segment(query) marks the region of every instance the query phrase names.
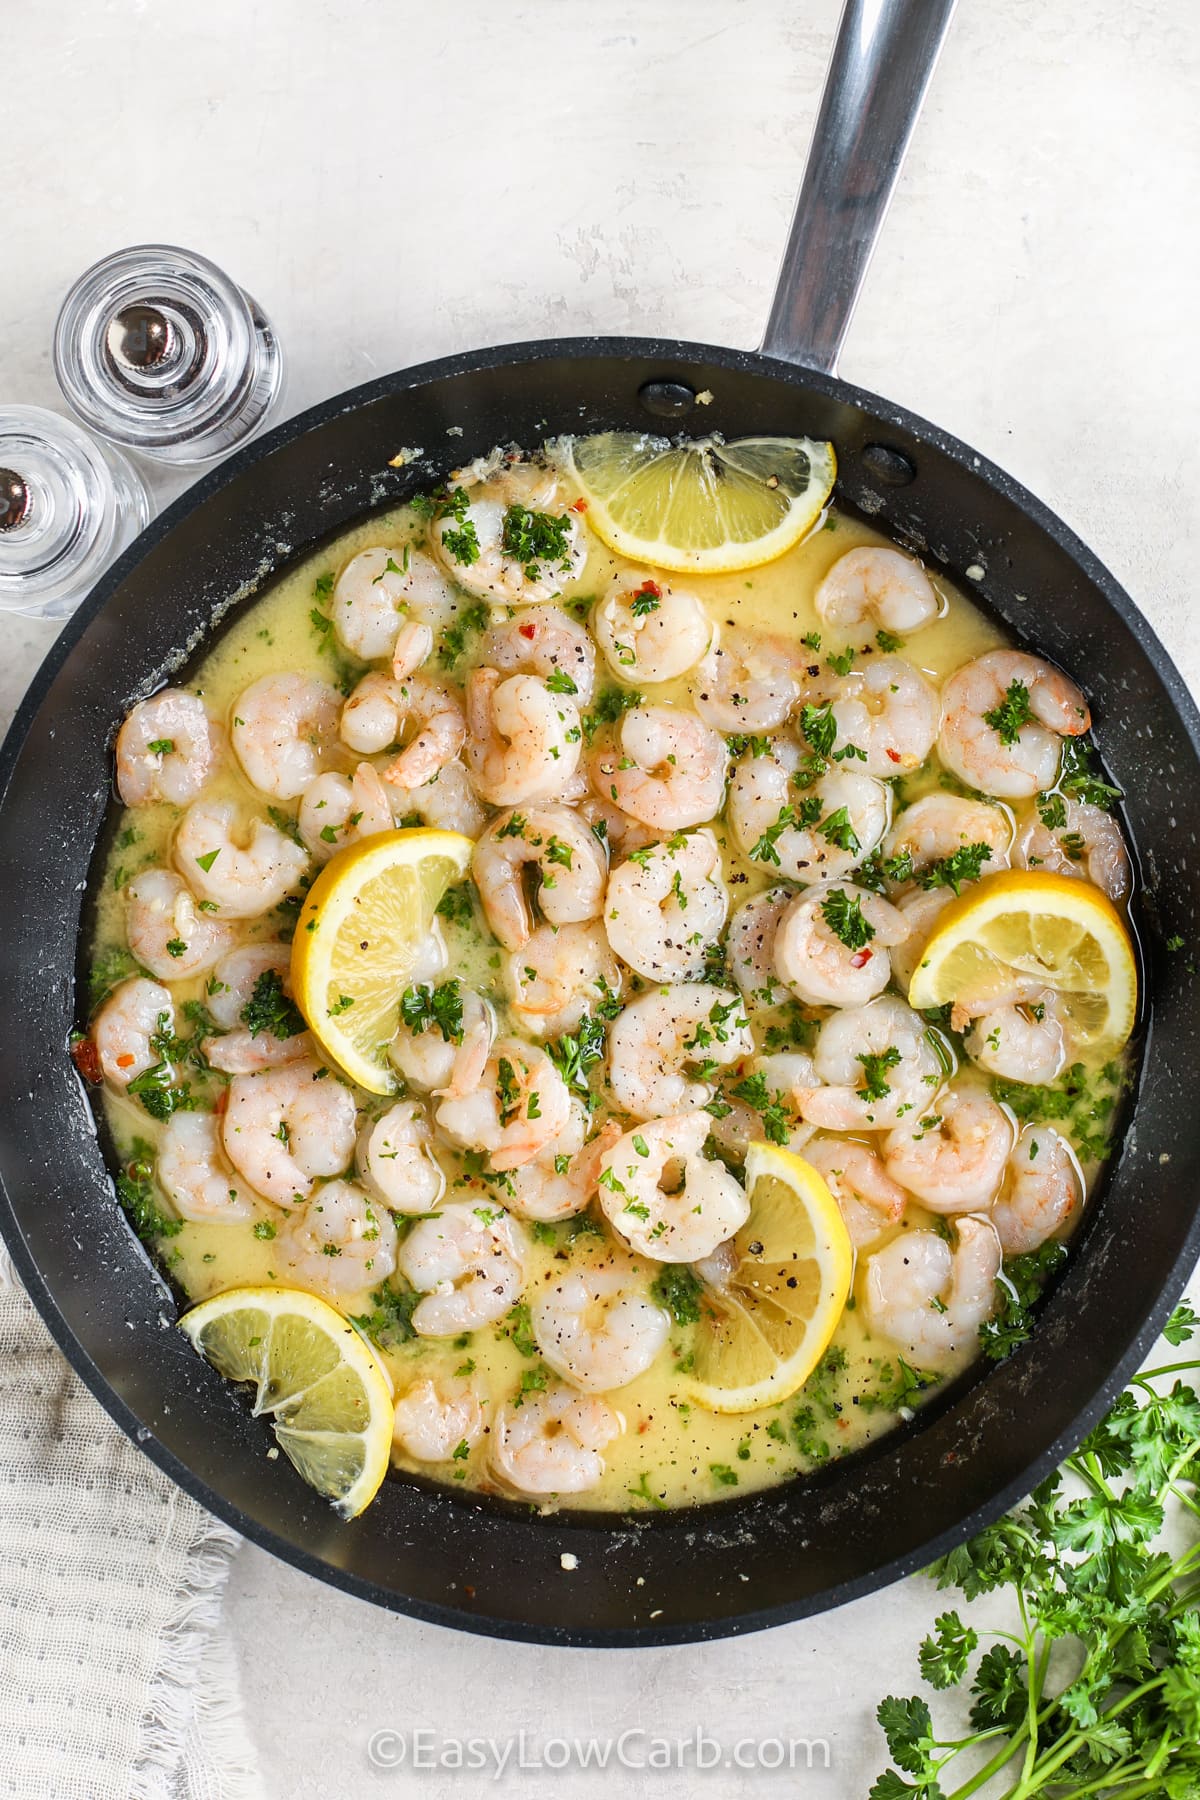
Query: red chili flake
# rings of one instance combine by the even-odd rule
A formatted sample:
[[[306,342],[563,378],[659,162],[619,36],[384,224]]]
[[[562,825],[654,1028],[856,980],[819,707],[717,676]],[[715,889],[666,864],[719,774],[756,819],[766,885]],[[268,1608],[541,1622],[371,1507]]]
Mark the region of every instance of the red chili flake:
[[[122,1068],[127,1068],[133,1065],[136,1059],[133,1053],[124,1053],[115,1059],[118,1066]]]
[[[895,763],[899,763],[902,759],[899,752],[889,747],[886,752],[888,758]]]
[[[852,967],[856,969],[862,968],[871,960],[873,953],[868,949],[864,948],[855,953],[850,959]]]
[[[658,599],[662,597],[662,590],[659,584],[651,579],[647,579],[636,592],[638,596],[644,595]]]
[[[70,1052],[73,1061],[81,1076],[90,1083],[97,1084],[103,1079],[98,1049],[94,1040],[88,1036],[77,1040],[71,1045]]]
[[[519,635],[531,641],[536,636],[537,626],[532,622],[527,622],[521,624],[518,628]]]
[[[572,503],[569,510],[578,513],[584,513],[588,508],[588,502],[585,498],[581,496]]]

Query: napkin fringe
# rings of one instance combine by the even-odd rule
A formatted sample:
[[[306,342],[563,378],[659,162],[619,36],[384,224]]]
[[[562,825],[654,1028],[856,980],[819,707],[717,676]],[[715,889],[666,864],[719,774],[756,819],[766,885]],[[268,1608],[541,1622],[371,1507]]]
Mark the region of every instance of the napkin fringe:
[[[241,1541],[234,1532],[213,1518],[204,1521],[189,1554],[189,1577],[178,1612],[161,1639],[161,1658],[146,1698],[141,1725],[141,1746],[130,1774],[130,1800],[160,1800],[181,1770],[182,1749],[189,1734],[202,1742],[204,1758],[213,1772],[212,1800],[261,1800],[261,1782],[247,1736],[233,1665],[206,1654],[213,1634],[220,1630],[221,1601],[232,1555]]]

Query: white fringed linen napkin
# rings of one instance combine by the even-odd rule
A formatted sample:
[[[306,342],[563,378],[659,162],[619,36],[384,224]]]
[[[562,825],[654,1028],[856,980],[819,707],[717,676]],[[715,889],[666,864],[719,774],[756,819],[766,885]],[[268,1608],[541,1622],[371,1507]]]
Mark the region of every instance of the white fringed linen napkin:
[[[0,1750],[0,1794],[33,1800],[259,1800],[263,1792],[241,1714],[234,1661],[220,1630],[220,1602],[237,1536],[188,1498],[129,1443],[70,1369],[37,1315],[0,1246]]]

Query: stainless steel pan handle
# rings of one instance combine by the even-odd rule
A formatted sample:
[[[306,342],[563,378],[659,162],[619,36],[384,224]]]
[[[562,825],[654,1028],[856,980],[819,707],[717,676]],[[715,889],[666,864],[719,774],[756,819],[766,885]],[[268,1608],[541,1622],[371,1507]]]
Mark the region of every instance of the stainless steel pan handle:
[[[890,201],[908,143],[955,9],[956,0],[845,0],[762,347],[763,352],[832,374]]]

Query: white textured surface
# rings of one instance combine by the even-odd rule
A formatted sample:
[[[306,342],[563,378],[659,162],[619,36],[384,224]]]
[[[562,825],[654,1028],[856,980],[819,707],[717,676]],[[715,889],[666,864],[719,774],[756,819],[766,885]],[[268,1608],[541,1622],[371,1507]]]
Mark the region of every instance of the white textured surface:
[[[310,0],[209,0],[201,7],[148,7],[143,0],[48,0],[5,39],[6,134],[19,202],[7,208],[0,290],[0,394],[17,401],[54,403],[47,342],[60,294],[85,263],[121,244],[163,237],[205,250],[252,290],[275,317],[291,362],[291,409],[404,363],[466,347],[554,332],[657,332],[750,346],[761,329],[837,9],[835,0],[770,7],[750,0],[547,0],[449,7],[403,0],[362,10]],[[1192,0],[966,0],[939,70],[845,356],[843,373],[932,417],[1013,471],[1073,524],[1131,590],[1190,679],[1200,686],[1200,637],[1191,618],[1200,545],[1195,197],[1200,170],[1200,26]],[[227,1608],[273,1797],[485,1793],[485,1774],[373,1774],[365,1743],[381,1727],[573,1735],[624,1730],[828,1737],[834,1756],[830,1773],[712,1775],[712,1793],[809,1792],[855,1800],[882,1759],[869,1712],[880,1693],[913,1685],[915,1644],[934,1610],[929,1588],[915,1581],[823,1619],[743,1641],[653,1653],[560,1653],[475,1640],[387,1616],[316,1585],[246,1548]],[[506,1779],[525,1794],[691,1796],[706,1783],[690,1773],[525,1775]],[[0,669],[0,702],[8,711],[54,633],[14,622]]]

